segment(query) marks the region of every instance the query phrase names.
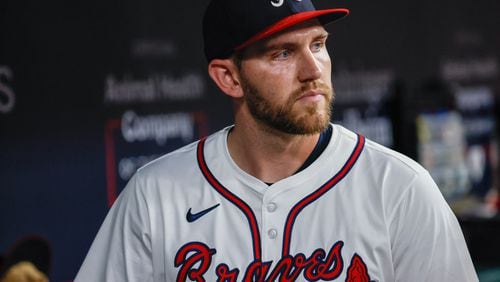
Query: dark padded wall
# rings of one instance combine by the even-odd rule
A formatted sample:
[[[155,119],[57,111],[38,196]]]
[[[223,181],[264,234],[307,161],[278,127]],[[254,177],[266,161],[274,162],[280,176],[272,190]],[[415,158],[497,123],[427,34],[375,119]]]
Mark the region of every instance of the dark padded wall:
[[[65,1],[34,1],[4,0],[0,5],[0,189],[0,253],[5,253],[17,239],[33,234],[43,236],[51,243],[53,251],[52,281],[67,281],[73,279],[109,207],[136,168],[148,161],[232,123],[231,103],[215,87],[206,74],[206,63],[202,52],[201,31],[201,16],[207,1],[144,0],[71,2]],[[329,29],[332,34],[329,45],[334,66],[334,81],[337,97],[334,119],[361,131],[368,130],[364,134],[416,158],[414,133],[411,129],[420,85],[429,78],[434,77],[460,83],[488,86],[498,95],[500,43],[498,33],[500,4],[494,0],[484,0],[473,2],[444,0],[407,2],[393,0],[382,2],[353,1],[334,1],[337,6],[351,8],[351,15]],[[461,67],[469,71],[468,80],[460,75]],[[316,5],[323,8],[327,0],[317,0]]]

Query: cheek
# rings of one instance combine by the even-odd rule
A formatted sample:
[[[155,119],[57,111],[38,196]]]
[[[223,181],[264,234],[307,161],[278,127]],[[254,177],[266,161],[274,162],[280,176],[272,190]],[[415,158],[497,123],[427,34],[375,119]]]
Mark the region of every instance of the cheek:
[[[294,85],[294,81],[293,79],[295,70],[294,66],[290,65],[281,65],[279,66],[275,66],[256,69],[252,72],[253,76],[251,79],[252,84],[258,89],[261,94],[266,96],[267,99],[278,102],[281,101],[285,101],[293,90]]]
[[[331,74],[331,70],[332,66],[331,61],[329,54],[325,48],[324,51],[321,52],[318,57],[318,60],[322,67],[323,75],[325,77],[326,77],[330,78]],[[330,82],[328,81],[324,81],[328,83]]]
[[[290,84],[293,77],[293,73],[295,72],[295,66],[292,64],[271,64],[266,67],[259,70],[258,72],[261,76],[262,81],[265,81],[272,84]]]

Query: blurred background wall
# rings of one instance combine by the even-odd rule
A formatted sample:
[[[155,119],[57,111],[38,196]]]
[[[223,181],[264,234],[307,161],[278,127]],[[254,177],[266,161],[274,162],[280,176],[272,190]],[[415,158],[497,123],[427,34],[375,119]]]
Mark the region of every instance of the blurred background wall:
[[[18,240],[35,235],[46,240],[51,247],[50,266],[46,268],[51,281],[72,281],[109,207],[136,169],[148,161],[232,123],[231,103],[217,89],[207,76],[201,38],[201,17],[208,0],[41,1],[1,0],[0,5],[0,252],[7,259]],[[495,0],[440,0],[402,1],[316,0],[317,8],[334,4],[352,10],[349,17],[330,27],[329,48],[334,68],[333,81],[337,95],[333,120],[410,156],[428,168],[460,220],[476,266],[481,272],[500,266],[500,221],[498,217],[498,128],[500,84],[500,2]]]

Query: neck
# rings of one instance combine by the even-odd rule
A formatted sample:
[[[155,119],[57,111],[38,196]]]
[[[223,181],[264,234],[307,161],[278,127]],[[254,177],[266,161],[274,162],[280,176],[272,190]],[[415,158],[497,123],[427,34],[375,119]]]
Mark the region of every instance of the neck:
[[[228,147],[232,158],[239,167],[251,175],[267,183],[274,183],[292,175],[299,169],[311,153],[315,146],[319,138],[319,134],[309,135],[295,135],[283,133],[262,125],[257,126],[239,125],[236,123],[228,138]]]

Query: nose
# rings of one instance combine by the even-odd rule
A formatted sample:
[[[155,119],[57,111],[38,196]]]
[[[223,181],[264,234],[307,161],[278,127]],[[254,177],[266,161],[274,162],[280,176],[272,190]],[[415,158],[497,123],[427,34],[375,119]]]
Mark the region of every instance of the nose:
[[[322,67],[321,62],[316,56],[318,55],[309,50],[305,50],[299,62],[298,77],[299,81],[303,82],[315,80],[320,78],[322,73]]]

